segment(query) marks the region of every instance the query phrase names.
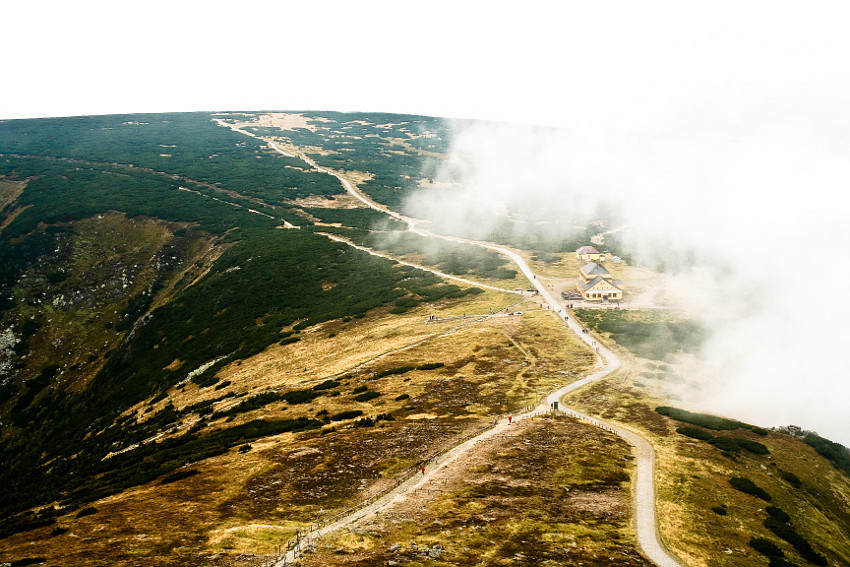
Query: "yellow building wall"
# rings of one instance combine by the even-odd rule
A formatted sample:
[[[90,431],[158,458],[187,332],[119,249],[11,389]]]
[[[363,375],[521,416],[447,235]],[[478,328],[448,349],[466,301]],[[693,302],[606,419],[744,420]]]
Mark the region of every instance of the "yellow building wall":
[[[595,261],[599,261],[601,256],[601,253],[595,253],[597,254],[590,253],[592,254],[585,254],[577,255],[579,259],[586,262]]]

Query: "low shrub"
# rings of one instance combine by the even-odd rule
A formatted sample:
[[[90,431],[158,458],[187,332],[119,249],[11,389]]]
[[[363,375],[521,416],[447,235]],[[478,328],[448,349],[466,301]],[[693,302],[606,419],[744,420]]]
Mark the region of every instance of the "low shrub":
[[[748,425],[738,421],[711,415],[691,412],[677,408],[665,406],[656,407],[656,412],[660,414],[676,420],[681,421],[713,430],[733,430],[741,428],[748,428]]]
[[[396,368],[385,370],[378,373],[377,377],[379,378],[392,375],[401,374],[408,372],[417,368],[413,366],[402,366]]]
[[[740,452],[741,450],[738,440],[730,437],[718,436],[709,440],[709,443],[723,451],[734,453]]]
[[[405,394],[407,393],[399,395],[395,399],[395,401],[400,401],[411,398],[410,397],[409,394]]]
[[[370,417],[365,417],[357,420],[352,426],[358,428],[363,427],[371,427],[375,425],[375,420]]]
[[[77,518],[80,518],[86,516],[95,514],[98,510],[94,507],[90,507],[86,507],[80,510],[76,515]]]
[[[764,522],[765,527],[774,533],[774,534],[792,545],[803,558],[812,563],[821,567],[828,565],[827,558],[818,553],[812,548],[810,543],[798,533],[789,525],[781,522],[773,517],[769,517]]]
[[[745,450],[751,453],[761,455],[766,455],[770,453],[769,449],[763,444],[758,442],[745,439],[736,439],[737,443]]]
[[[9,563],[9,567],[25,567],[31,565],[41,564],[46,562],[46,558],[42,557],[34,557],[32,558],[26,558],[13,561]]]
[[[287,392],[281,395],[281,399],[292,405],[306,403],[310,402],[317,397],[322,395],[322,391],[310,390],[292,390],[294,391]]]
[[[812,447],[821,455],[830,461],[836,468],[840,470],[846,475],[850,475],[850,450],[844,446],[814,434],[809,434],[803,440]]]
[[[767,506],[765,510],[768,514],[771,517],[782,523],[789,523],[791,519],[789,515],[785,511],[778,507],[772,506]]]
[[[714,506],[713,508],[712,506],[712,511],[718,515],[722,516],[726,516],[728,512],[725,506]]]
[[[784,552],[773,542],[765,538],[758,537],[756,538],[751,538],[749,545],[758,552],[769,557],[784,557]]]
[[[702,440],[709,441],[713,439],[713,435],[706,430],[694,427],[685,426],[677,428],[677,432],[686,436],[696,439]]]
[[[355,396],[354,400],[358,402],[365,402],[371,400],[380,396],[381,395],[379,392],[371,391],[367,391]]]
[[[179,470],[166,476],[161,480],[160,484],[167,484],[171,483],[199,474],[200,471],[196,469],[186,469],[182,470]]]
[[[317,391],[322,390],[326,390],[335,388],[341,385],[341,383],[337,381],[331,380],[325,380],[325,381],[315,386],[311,389]]]
[[[331,416],[331,421],[340,421],[354,418],[359,416],[363,414],[363,412],[359,410],[350,410],[335,414],[335,415]]]
[[[795,488],[800,488],[802,485],[802,480],[793,473],[784,471],[781,471],[780,474],[781,477]]]
[[[444,366],[444,363],[440,362],[436,363],[428,363],[420,365],[416,367],[416,370],[432,370],[440,368]]]
[[[771,496],[764,490],[756,485],[754,482],[747,478],[743,477],[734,477],[729,480],[731,486],[740,491],[749,494],[767,501],[771,501]]]
[[[352,392],[354,394],[356,394],[367,391],[369,387],[365,386],[360,386],[355,388],[354,388]]]
[[[768,567],[799,567],[795,564],[790,562],[783,558],[779,557],[770,557]]]

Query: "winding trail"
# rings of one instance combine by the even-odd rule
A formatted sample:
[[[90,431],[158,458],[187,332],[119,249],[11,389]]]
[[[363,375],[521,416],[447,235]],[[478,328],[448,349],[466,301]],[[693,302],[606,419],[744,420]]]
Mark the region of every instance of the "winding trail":
[[[514,424],[544,412],[548,412],[566,394],[606,377],[621,368],[621,361],[615,353],[597,341],[573,318],[537,278],[523,258],[512,250],[490,243],[438,234],[416,227],[420,221],[391,210],[377,203],[361,192],[346,178],[330,169],[320,166],[306,155],[286,152],[276,144],[218,119],[219,124],[238,132],[265,141],[274,150],[286,156],[299,158],[315,169],[338,179],[348,193],[372,209],[379,211],[407,224],[410,231],[426,237],[480,246],[509,257],[533,285],[543,299],[570,329],[596,353],[598,370],[547,395],[535,409],[513,417]],[[665,548],[658,532],[655,508],[655,452],[650,442],[636,432],[563,406],[559,402],[559,411],[613,433],[627,441],[634,449],[636,460],[636,471],[633,481],[633,487],[638,545],[648,559],[660,567],[684,567]],[[412,491],[427,484],[434,474],[470,450],[477,444],[509,430],[510,424],[503,419],[492,427],[450,449],[436,460],[424,475],[413,475],[379,498],[305,534],[305,544],[340,529],[399,501]],[[274,565],[283,566],[290,564],[300,556],[301,545],[286,552]]]

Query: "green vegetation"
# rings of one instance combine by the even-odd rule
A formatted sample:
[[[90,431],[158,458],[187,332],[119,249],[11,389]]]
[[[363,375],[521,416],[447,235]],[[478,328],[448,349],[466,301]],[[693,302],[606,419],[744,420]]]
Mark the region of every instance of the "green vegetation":
[[[363,412],[359,410],[349,410],[335,414],[330,417],[331,421],[341,421],[354,418],[359,416],[363,414]]]
[[[380,396],[381,394],[375,391],[366,391],[354,397],[354,400],[358,402],[363,402],[371,400]]]
[[[170,387],[191,381],[201,387],[227,388],[216,375],[223,366],[251,356],[274,344],[284,346],[300,340],[297,331],[330,320],[363,317],[370,309],[386,306],[407,309],[423,303],[482,292],[446,284],[432,274],[370,255],[307,230],[280,230],[281,218],[303,227],[308,224],[291,201],[300,196],[342,194],[342,187],[334,177],[306,169],[303,162],[269,151],[262,142],[216,125],[208,114],[90,117],[0,123],[0,177],[28,181],[22,193],[1,211],[6,215],[14,208],[18,215],[0,232],[0,324],[16,329],[15,357],[27,356],[46,332],[48,316],[28,316],[45,296],[33,291],[30,305],[20,305],[14,292],[23,275],[38,276],[51,292],[74,281],[56,251],[74,235],[78,223],[114,210],[129,218],[148,217],[183,224],[173,237],[183,243],[203,238],[218,246],[219,257],[202,278],[181,279],[162,297],[164,278],[154,279],[144,293],[113,300],[117,318],[101,324],[112,341],[104,350],[81,355],[91,366],[82,390],[65,390],[56,378],[71,368],[57,360],[3,382],[0,393],[3,422],[17,424],[17,428],[4,427],[0,441],[0,481],[6,488],[0,498],[0,528],[5,533],[52,520],[51,513],[26,512],[38,504],[67,498],[76,504],[163,476],[186,463],[184,455],[200,461],[254,435],[313,427],[255,424],[250,431],[239,425],[223,431],[242,431],[238,440],[218,431],[204,435],[206,418],[231,417],[278,400],[302,405],[339,385],[326,383],[314,389],[260,394],[213,414],[212,403],[190,408],[202,418],[181,441],[181,451],[155,447],[164,460],[148,455],[144,471],[127,463],[122,455],[105,458],[114,448],[131,446],[170,428],[190,410],[179,411],[169,404],[143,421],[118,416],[131,406],[150,399],[164,400]],[[401,226],[373,210],[310,210],[326,222],[340,222],[367,236],[367,228],[395,229]],[[111,246],[121,242],[122,234],[98,236]],[[173,270],[188,268],[172,253]],[[145,444],[127,454],[147,456]],[[82,322],[94,311],[78,311]],[[115,265],[118,275],[127,266]]]
[[[793,473],[785,471],[781,471],[780,474],[781,477],[795,488],[799,488],[803,485],[802,480]]]
[[[324,223],[340,223],[345,226],[371,230],[406,230],[406,224],[394,219],[383,213],[370,208],[341,209],[337,208],[305,208],[304,210]],[[317,227],[318,231],[324,227]]]
[[[677,428],[677,432],[692,438],[706,441],[724,452],[739,453],[742,449],[757,455],[765,455],[770,453],[769,449],[762,443],[737,437],[715,436],[704,429],[693,427],[686,426]],[[728,429],[737,422],[703,414],[695,414],[667,407],[660,407],[655,410],[663,415],[676,416],[680,420],[692,423],[698,422],[705,427],[712,424],[715,429]],[[745,424],[740,424],[745,427]]]
[[[718,430],[734,430],[744,428],[749,429],[753,426],[738,421],[706,414],[696,413],[681,409],[667,406],[658,406],[655,411],[660,414],[676,420],[700,426],[707,429]]]
[[[590,328],[601,334],[609,334],[613,340],[639,357],[655,360],[665,360],[679,352],[695,353],[707,336],[707,331],[695,321],[681,319],[658,310],[577,309],[574,314]]]
[[[308,195],[333,195],[345,192],[336,180],[322,173],[304,170],[302,161],[284,156],[267,148],[263,142],[237,133],[214,123],[208,113],[183,114],[93,116],[89,117],[5,121],[0,128],[0,149],[3,153],[84,160],[100,163],[133,164],[134,168],[173,174],[181,184],[186,178],[238,190],[244,194],[260,198],[269,203],[281,203],[285,200]]]
[[[742,448],[754,454],[761,455],[765,455],[770,453],[769,449],[763,444],[755,441],[744,439],[737,438],[736,441]]]
[[[550,263],[549,264],[557,262],[561,260],[561,255],[552,253],[540,252],[532,257],[532,259],[546,263]]]
[[[766,491],[759,487],[750,479],[743,477],[732,477],[729,482],[731,486],[740,491],[749,494],[766,501],[770,501],[773,499]]]
[[[773,542],[765,538],[752,538],[748,544],[760,553],[769,557],[784,557],[784,552]]]
[[[8,565],[11,567],[23,567],[45,563],[46,559],[43,557],[31,557],[13,561]]]
[[[806,443],[831,462],[835,467],[846,475],[850,475],[850,450],[842,445],[831,441],[815,434],[809,434],[803,439]]]
[[[709,443],[713,445],[722,451],[733,453],[740,452],[741,448],[736,439],[724,436],[718,436],[709,440]]]
[[[261,133],[283,137],[295,144],[303,146],[321,146],[324,151],[311,153],[310,157],[323,166],[343,171],[364,171],[372,174],[371,178],[361,184],[361,188],[375,200],[398,210],[403,206],[407,197],[419,188],[417,182],[430,153],[447,151],[451,131],[443,119],[430,117],[384,114],[313,112],[308,115],[322,120],[311,120],[311,126],[315,127],[315,132],[303,129],[281,131],[273,128]],[[416,138],[416,134],[423,131],[433,132],[434,137]],[[248,128],[256,133],[261,131],[256,128]]]
[[[385,370],[378,373],[376,377],[380,378],[392,375],[404,374],[417,368],[414,366],[402,366]]]
[[[704,440],[708,441],[712,439],[713,435],[703,429],[691,427],[680,427],[676,429],[678,433],[679,433],[695,439]]]
[[[20,207],[27,207],[2,233],[4,241],[33,233],[40,223],[52,224],[87,218],[111,210],[123,211],[129,216],[145,215],[171,221],[197,223],[198,228],[215,234],[222,234],[238,226],[241,230],[276,226],[275,219],[266,217],[212,198],[216,193],[211,189],[189,183],[192,190],[198,193],[180,190],[181,182],[151,172],[108,165],[76,165],[63,161],[38,158],[0,158],[0,176],[9,175],[31,179],[17,203]],[[74,199],[66,198],[73,193]]]
[[[445,273],[458,276],[473,274],[484,278],[503,279],[512,279],[517,275],[517,271],[503,267],[510,261],[497,253],[471,244],[440,241],[407,232],[372,233],[361,238],[354,238],[357,242],[371,248],[388,251],[392,255],[423,254],[421,261],[424,265],[433,267]]]
[[[777,536],[791,544],[804,559],[815,565],[822,566],[826,566],[828,563],[827,559],[812,548],[810,543],[802,536],[790,525],[791,517],[779,508],[768,506],[766,510],[770,516],[764,522],[765,527],[771,531]]]

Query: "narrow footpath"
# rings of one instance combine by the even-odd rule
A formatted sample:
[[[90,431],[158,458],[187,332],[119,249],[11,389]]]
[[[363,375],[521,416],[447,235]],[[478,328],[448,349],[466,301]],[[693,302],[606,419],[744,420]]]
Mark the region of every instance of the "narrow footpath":
[[[337,178],[349,194],[371,208],[406,223],[410,231],[423,236],[484,247],[509,257],[533,285],[543,299],[570,329],[597,354],[600,369],[584,378],[569,384],[551,393],[534,410],[512,417],[515,423],[552,410],[555,402],[559,402],[558,410],[566,414],[611,432],[626,440],[634,449],[637,463],[633,486],[638,544],[646,557],[660,567],[684,567],[666,549],[659,536],[655,508],[655,454],[651,444],[636,432],[563,406],[560,401],[566,394],[606,377],[621,368],[621,361],[617,355],[583,330],[581,326],[540,282],[524,259],[514,251],[489,243],[437,234],[417,227],[418,220],[387,209],[359,191],[348,179],[327,168],[322,167],[305,155],[296,155],[286,152],[270,141],[264,140],[276,151],[284,155],[301,159],[315,169]],[[501,420],[492,427],[454,447],[437,459],[423,475],[413,475],[380,498],[306,534],[301,543],[308,545],[320,537],[343,528],[400,500],[404,495],[425,485],[434,474],[481,442],[506,432],[510,426],[507,421]],[[302,549],[301,544],[288,551],[273,565],[278,566],[291,565],[301,554]],[[257,136],[219,120],[220,125],[228,127],[240,133],[261,139]]]

